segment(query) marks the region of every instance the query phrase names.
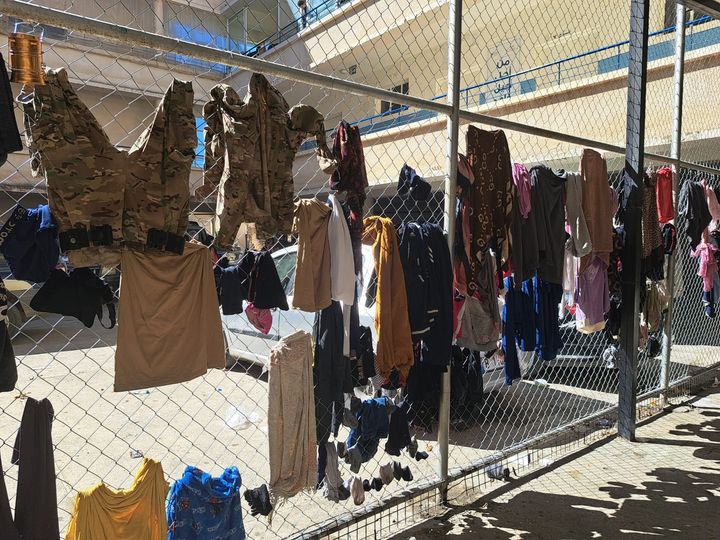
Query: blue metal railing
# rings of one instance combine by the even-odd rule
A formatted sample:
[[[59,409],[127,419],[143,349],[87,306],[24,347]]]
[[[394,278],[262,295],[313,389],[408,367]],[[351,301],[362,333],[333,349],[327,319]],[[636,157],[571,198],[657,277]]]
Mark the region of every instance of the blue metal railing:
[[[627,51],[622,50],[630,44],[627,40],[601,47],[562,59],[473,85],[461,89],[461,102],[467,108],[484,105],[494,101],[501,101],[509,97],[533,92],[542,87],[554,86],[574,80],[627,68]],[[418,110],[408,113],[409,107],[403,106],[392,110],[349,122],[360,127],[361,136],[436,117],[438,113],[426,110]],[[701,31],[695,31],[686,37],[686,50],[690,51],[720,43],[720,26]],[[671,56],[674,52],[674,46],[671,40],[650,44],[648,61]],[[707,15],[686,23],[687,28],[691,28],[711,20]],[[673,26],[650,33],[650,38],[675,32]],[[301,150],[308,150],[315,147],[315,141],[307,141],[301,146]],[[434,101],[447,98],[447,93],[429,98]],[[328,135],[334,130],[328,129]],[[602,59],[597,57],[606,54]]]
[[[300,16],[252,47],[245,53],[249,56],[255,56],[272,48],[285,41],[299,32],[302,28],[302,16]],[[308,10],[306,19],[308,26],[313,20],[317,21],[339,9],[343,5],[348,3],[352,0],[326,0],[312,9]]]

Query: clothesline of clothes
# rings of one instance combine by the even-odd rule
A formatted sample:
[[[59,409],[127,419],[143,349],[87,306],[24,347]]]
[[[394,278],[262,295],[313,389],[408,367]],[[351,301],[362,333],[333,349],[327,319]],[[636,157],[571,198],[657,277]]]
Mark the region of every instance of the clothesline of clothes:
[[[77,493],[65,539],[70,540],[89,538],[166,538],[170,540],[185,538],[205,538],[207,534],[232,540],[241,540],[246,538],[240,492],[242,481],[238,467],[228,466],[219,477],[214,477],[196,467],[187,466],[182,477],[168,485],[160,462],[145,457],[128,489],[114,490],[101,482]],[[324,446],[323,468],[315,480],[314,461],[307,459],[307,447],[279,445],[284,442],[303,443],[302,439],[283,442],[284,428],[280,425],[273,426],[273,419],[287,423],[289,399],[270,401],[269,426],[271,478],[269,484],[245,490],[243,496],[253,515],[269,516],[277,503],[302,491],[320,490],[324,498],[336,502],[352,498],[355,505],[364,504],[365,493],[372,489],[379,491],[394,481],[413,481],[410,467],[392,459],[378,468],[377,476],[363,480],[357,475],[360,463],[368,460],[377,451],[376,435],[390,435],[384,449],[388,454],[399,457],[401,447],[407,447],[409,455],[419,461],[427,458],[427,453],[418,450],[417,441],[410,438],[402,405],[396,408],[388,397],[370,399],[358,403],[347,444],[326,442]],[[7,539],[59,537],[59,531],[52,426],[55,414],[50,401],[27,398],[11,461],[18,469],[17,496],[13,518],[0,462],[0,528]],[[270,380],[271,386],[301,383],[296,397],[303,397],[302,385],[308,381],[307,363],[297,363],[297,347],[308,347],[311,336],[299,334],[285,339],[286,349],[274,349]],[[343,457],[352,462],[353,475],[347,480],[342,479],[338,459]],[[301,414],[292,417],[302,434],[307,419]],[[395,409],[388,421],[388,409]],[[285,380],[299,375],[301,379]]]
[[[240,491],[242,482],[239,470],[233,466],[226,468],[218,478],[195,467],[186,467],[183,476],[168,485],[160,463],[145,457],[129,489],[113,490],[102,482],[77,494],[65,538],[71,540],[90,538],[97,539],[125,538],[178,540],[188,538],[222,537],[231,540],[245,540]],[[20,426],[13,450],[12,465],[18,465],[15,513],[13,517],[0,463],[0,529],[5,540],[60,537],[58,517],[52,424],[55,414],[50,401],[27,398]],[[253,515],[267,515],[272,511],[267,486],[244,491],[244,495]]]

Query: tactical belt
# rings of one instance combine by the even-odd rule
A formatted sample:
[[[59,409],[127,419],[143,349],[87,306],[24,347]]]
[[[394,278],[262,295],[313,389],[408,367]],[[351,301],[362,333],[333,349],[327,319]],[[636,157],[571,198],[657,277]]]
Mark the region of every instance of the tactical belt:
[[[113,246],[112,227],[108,224],[97,226],[91,226],[89,231],[84,227],[79,227],[67,230],[59,233],[59,238],[61,251],[65,252],[88,247],[91,245],[96,246]]]
[[[153,228],[148,231],[146,246],[149,249],[171,252],[182,256],[184,250],[185,240],[184,236]]]

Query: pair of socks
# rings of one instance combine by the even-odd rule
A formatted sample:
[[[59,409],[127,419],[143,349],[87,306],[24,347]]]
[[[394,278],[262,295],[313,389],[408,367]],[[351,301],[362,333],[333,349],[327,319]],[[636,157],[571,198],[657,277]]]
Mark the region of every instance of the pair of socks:
[[[251,515],[254,516],[260,514],[267,517],[271,512],[273,508],[270,499],[269,493],[266,485],[264,484],[259,487],[254,489],[249,489],[245,491],[244,496],[251,509]]]

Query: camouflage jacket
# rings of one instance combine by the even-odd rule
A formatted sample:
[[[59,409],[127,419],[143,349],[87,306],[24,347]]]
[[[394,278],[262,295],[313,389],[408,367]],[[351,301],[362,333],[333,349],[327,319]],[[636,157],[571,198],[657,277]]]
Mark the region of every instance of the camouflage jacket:
[[[261,248],[267,239],[279,234],[289,234],[292,226],[294,196],[292,166],[299,145],[309,135],[314,135],[318,145],[317,153],[322,169],[332,173],[334,162],[325,141],[323,116],[309,105],[299,105],[291,110],[283,96],[261,74],[252,74],[246,97],[242,100],[233,88],[222,83],[211,90],[211,100],[204,106],[203,113],[205,121],[205,150],[204,185],[195,192],[197,197],[204,198],[217,191],[217,232],[215,244],[224,249],[242,243],[237,239],[240,227],[244,222],[250,245]]]

